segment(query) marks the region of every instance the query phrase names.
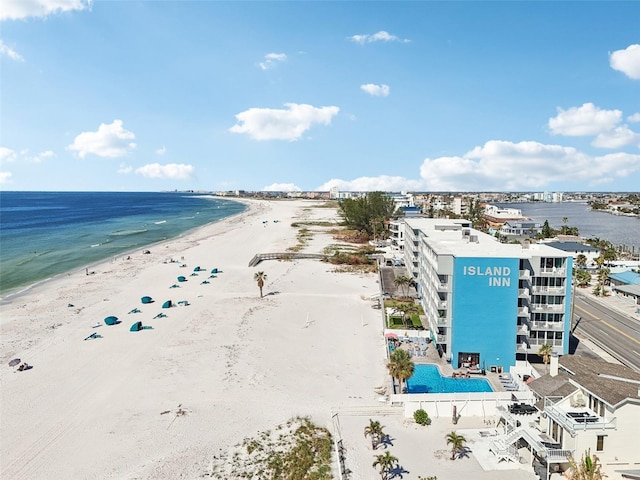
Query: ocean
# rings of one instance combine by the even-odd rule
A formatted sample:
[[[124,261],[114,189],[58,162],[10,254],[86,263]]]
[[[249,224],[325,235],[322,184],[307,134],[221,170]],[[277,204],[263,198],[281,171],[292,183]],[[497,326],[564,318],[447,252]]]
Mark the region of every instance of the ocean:
[[[149,192],[140,193],[116,192],[13,192],[0,191],[0,297],[19,291],[31,285],[75,269],[83,268],[136,249],[179,236],[190,230],[242,212],[247,208],[241,203],[200,194]]]
[[[619,216],[599,211],[593,211],[586,203],[570,202],[551,203],[543,202],[535,202],[533,203],[499,203],[501,207],[515,208],[521,210],[523,215],[541,223],[548,219],[550,227],[557,229],[561,228],[563,224],[563,218],[567,217],[567,226],[578,228],[580,236],[584,238],[598,238],[610,241],[614,245],[626,245],[631,251],[640,252],[640,217]]]

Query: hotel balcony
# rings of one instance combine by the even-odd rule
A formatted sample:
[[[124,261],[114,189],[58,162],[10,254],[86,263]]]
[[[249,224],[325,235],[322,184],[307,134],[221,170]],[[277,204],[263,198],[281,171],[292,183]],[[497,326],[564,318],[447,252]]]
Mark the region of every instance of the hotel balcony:
[[[436,304],[437,308],[442,310],[446,310],[447,308],[447,301],[440,300],[442,301],[437,301]]]
[[[547,344],[556,347],[563,347],[563,338],[555,339],[541,339],[529,337],[527,340],[531,349],[538,350],[542,345]]]
[[[530,270],[526,269],[528,270],[519,270],[519,279],[529,279],[531,278],[531,274]]]
[[[564,322],[549,322],[533,321],[531,329],[538,330],[560,331],[564,331]]]
[[[561,313],[565,311],[565,304],[532,304],[530,309],[534,312],[546,312]]]
[[[448,292],[449,290],[449,284],[447,283],[439,283],[441,284],[437,284],[437,287],[438,291],[443,292]]]
[[[530,318],[529,317],[529,308],[526,306],[521,306],[523,307],[518,307],[518,317]]]
[[[551,267],[553,268],[541,268],[539,272],[539,274],[543,275],[552,276],[565,276],[566,272],[566,269],[562,267],[561,268],[555,267]]]
[[[518,325],[517,334],[517,335],[522,336],[528,337],[529,335],[530,330],[528,326],[523,324],[522,325]]]
[[[602,417],[585,407],[571,407],[557,404],[555,398],[545,397],[544,408],[544,413],[550,418],[561,426],[565,430],[569,432],[572,437],[576,435],[576,432],[590,430],[597,430],[616,429],[616,417],[609,419]]]
[[[436,336],[436,340],[438,344],[441,344],[446,343],[447,337],[446,335],[438,334]]]
[[[551,286],[534,286],[532,287],[533,293],[563,295],[565,294],[565,290],[564,286],[559,287]]]
[[[518,297],[521,298],[530,298],[530,292],[528,288],[524,288],[522,289],[518,289]]]

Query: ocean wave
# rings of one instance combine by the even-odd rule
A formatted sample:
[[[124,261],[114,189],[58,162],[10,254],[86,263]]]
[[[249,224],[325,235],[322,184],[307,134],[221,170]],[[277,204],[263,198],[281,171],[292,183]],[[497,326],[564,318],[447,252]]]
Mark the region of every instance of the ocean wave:
[[[154,222],[154,224],[159,225],[159,224],[163,224],[167,222],[166,220],[162,220],[160,221]]]
[[[101,246],[101,243],[96,243],[98,244],[93,244],[89,247],[91,248],[95,248]]]
[[[112,236],[126,236],[135,235],[148,232],[148,230],[146,229],[140,229],[138,230],[120,230],[113,232],[112,232],[108,235]]]

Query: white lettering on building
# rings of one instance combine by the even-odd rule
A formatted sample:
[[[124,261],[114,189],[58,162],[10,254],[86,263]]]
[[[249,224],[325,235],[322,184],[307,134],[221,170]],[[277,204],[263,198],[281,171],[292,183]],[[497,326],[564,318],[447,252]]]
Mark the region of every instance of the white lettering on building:
[[[510,275],[511,271],[510,267],[495,267],[463,266],[463,275],[468,276],[486,276],[488,281],[488,285],[492,287],[496,286],[499,287],[510,287],[511,283]]]

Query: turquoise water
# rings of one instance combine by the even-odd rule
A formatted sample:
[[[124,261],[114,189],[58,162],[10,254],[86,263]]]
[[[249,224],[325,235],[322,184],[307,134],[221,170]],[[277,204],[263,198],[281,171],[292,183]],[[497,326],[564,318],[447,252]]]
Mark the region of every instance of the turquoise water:
[[[440,373],[439,368],[435,365],[426,364],[428,365],[415,365],[414,374],[407,381],[407,393],[456,393],[479,392],[494,392],[490,384],[486,379],[476,378],[459,378],[443,377]]]
[[[61,274],[88,266],[180,235],[193,229],[244,211],[247,207],[240,203],[205,195],[186,193],[138,192],[0,192],[0,296],[4,297],[34,284]]]

